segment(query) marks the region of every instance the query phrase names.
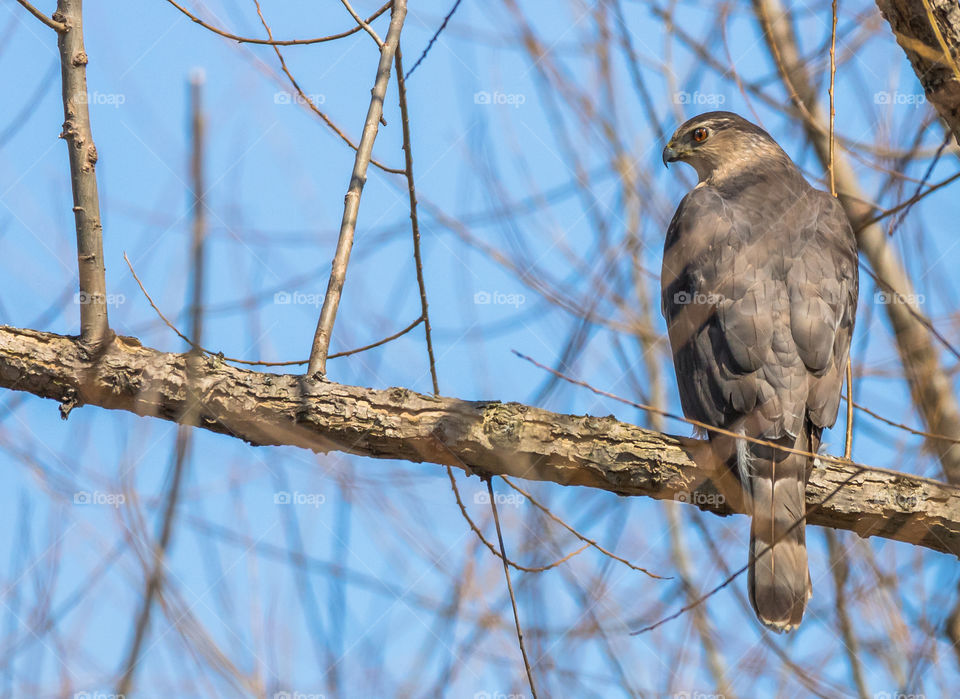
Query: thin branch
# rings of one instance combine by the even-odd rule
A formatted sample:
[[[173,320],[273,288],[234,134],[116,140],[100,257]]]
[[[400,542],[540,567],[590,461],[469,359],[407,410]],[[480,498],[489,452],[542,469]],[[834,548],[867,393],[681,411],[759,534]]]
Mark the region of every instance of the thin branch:
[[[409,79],[413,73],[429,53],[435,42],[443,31],[463,0],[455,0],[454,5],[444,18],[440,26],[432,36],[427,45],[415,63],[404,76],[404,80]]]
[[[359,31],[363,27],[359,25],[341,33],[317,38],[288,40],[261,39],[252,37],[242,37],[223,30],[204,21],[173,0],[166,1],[173,6],[195,23],[218,35],[238,42],[264,45],[279,46],[307,45],[331,41],[347,37]],[[366,25],[372,22],[387,10],[392,5],[392,0],[387,2],[372,15],[365,20]]]
[[[288,67],[282,53],[277,45],[272,46],[279,60],[282,70],[295,90],[302,104],[304,104],[315,114],[354,151],[358,151],[358,146],[334,123],[326,113],[319,109],[314,100],[306,94]],[[266,21],[260,5],[259,0],[254,0],[259,19],[267,34],[272,40],[272,30]],[[403,170],[388,167],[371,157],[370,162],[383,171],[395,174],[404,174]]]
[[[497,534],[508,590],[513,612],[519,645],[529,685],[533,698],[536,699],[537,693],[531,667],[526,652],[520,620],[513,589],[507,560],[495,496],[492,486],[492,479],[487,477],[486,482]]]
[[[405,156],[405,173],[408,185],[409,202],[413,241],[414,260],[421,305],[421,316],[424,322],[425,336],[430,371],[434,393],[438,394],[439,390],[433,346],[421,252],[419,222],[413,165],[412,148],[401,49],[398,44],[395,56],[397,81],[403,138],[403,148]]]
[[[829,104],[829,150],[828,163],[830,192],[832,196],[837,197],[834,165],[835,161],[835,118],[836,114],[835,103],[836,52],[836,45],[838,10],[838,0],[832,0],[831,42],[829,51],[830,61],[830,79],[828,92]]]
[[[384,44],[374,29],[365,21],[359,16],[350,4],[348,0],[341,0],[341,2],[358,25],[372,37],[381,50],[384,48]]]
[[[65,24],[49,17],[40,11],[27,0],[17,0],[20,4],[45,25],[58,32],[63,32],[67,29]]]
[[[596,541],[581,533],[552,512],[529,493],[510,480],[505,476],[500,477],[512,488],[521,494],[548,517],[559,524],[576,537],[608,557],[623,564],[634,571],[641,572],[655,579],[669,579],[671,578],[654,574],[645,568],[636,565],[604,548]]]
[[[98,157],[92,134],[88,106],[86,72],[88,57],[84,49],[81,0],[58,0],[58,8],[53,19],[63,23],[65,29],[57,34],[61,66],[64,121],[61,137],[67,141],[70,167],[76,231],[79,272],[79,294],[81,337],[92,355],[108,342],[111,333],[108,321],[100,207],[95,168]]]
[[[250,366],[269,366],[273,367],[286,366],[294,366],[307,364],[309,360],[299,360],[280,362],[254,361],[224,356],[222,352],[211,350],[202,346],[183,333],[166,317],[153,300],[135,271],[125,252],[124,258],[133,277],[148,302],[164,324],[194,349],[208,355],[213,356],[220,360]],[[386,344],[404,335],[412,330],[423,321],[423,317],[418,317],[405,328],[382,339],[363,346],[329,355],[328,359],[344,357],[363,352]]]
[[[307,372],[308,376],[325,375],[327,355],[345,278],[356,227],[360,199],[383,111],[383,105],[395,52],[399,44],[400,34],[406,14],[406,0],[394,0],[389,30],[381,54],[374,86],[345,201],[344,210],[330,277],[314,338]]]
[[[866,220],[859,224],[856,230],[859,231],[888,217],[912,206],[919,201],[935,191],[960,179],[960,172],[958,172],[931,186],[925,190],[894,206],[881,212],[875,216]]]

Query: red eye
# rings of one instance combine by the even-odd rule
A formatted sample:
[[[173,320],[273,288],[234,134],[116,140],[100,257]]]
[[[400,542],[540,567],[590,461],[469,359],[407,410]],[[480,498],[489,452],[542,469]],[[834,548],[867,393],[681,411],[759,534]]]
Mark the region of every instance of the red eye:
[[[706,128],[700,127],[693,131],[692,136],[694,141],[699,143],[705,140],[708,136],[708,132]]]

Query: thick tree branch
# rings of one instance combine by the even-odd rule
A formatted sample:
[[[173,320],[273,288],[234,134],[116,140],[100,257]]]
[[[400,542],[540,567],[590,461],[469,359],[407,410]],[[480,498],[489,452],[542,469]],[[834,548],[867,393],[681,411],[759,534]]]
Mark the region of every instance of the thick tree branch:
[[[200,398],[195,424],[211,431],[231,435],[255,445],[292,445],[320,452],[339,451],[366,456],[454,466],[484,473],[598,488],[620,494],[693,501],[703,510],[723,515],[733,512],[717,495],[709,470],[699,467],[694,459],[702,443],[647,430],[606,417],[564,415],[521,404],[433,397],[398,388],[379,390],[311,380],[303,376],[260,373],[231,367],[212,356],[199,362],[188,394],[187,355],[162,353],[142,346],[135,338],[116,337],[94,363],[87,359],[77,338],[0,325],[0,386],[59,401],[64,415],[77,406],[87,404],[178,422],[184,418],[189,392]],[[807,490],[810,523],[909,543],[960,556],[960,488],[901,473],[875,469],[860,473],[856,467],[829,463],[815,469]]]
[[[902,48],[910,61],[927,97],[960,143],[960,54],[960,5],[954,0],[877,0],[877,4],[883,16],[889,24],[898,43]]]

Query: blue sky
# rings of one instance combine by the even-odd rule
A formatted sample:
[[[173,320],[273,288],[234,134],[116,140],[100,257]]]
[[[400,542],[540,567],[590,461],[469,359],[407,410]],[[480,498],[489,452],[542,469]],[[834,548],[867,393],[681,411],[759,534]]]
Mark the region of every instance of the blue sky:
[[[659,162],[663,142],[647,122],[621,51],[616,52],[607,96],[586,41],[595,34],[591,4],[520,4],[569,82],[604,108],[578,111],[542,85],[507,6],[467,1],[407,84],[426,273],[441,393],[468,399],[512,400],[646,424],[647,417],[627,406],[562,383],[543,395],[546,374],[512,355],[511,349],[556,364],[576,319],[543,289],[562,289],[599,318],[563,371],[627,398],[646,399],[640,350],[628,331],[632,261],[623,246],[630,211],[601,124],[613,123],[641,191],[637,279],[657,306],[662,232],[694,173]],[[454,697],[526,691],[500,564],[478,543],[459,512],[442,468],[260,447],[197,431],[170,564],[172,612],[156,616],[138,682],[142,696],[243,693],[182,640],[204,635],[266,692],[289,691],[330,696],[419,695],[445,685]],[[229,42],[192,23],[165,1],[88,3],[85,12],[90,108],[96,144],[112,327],[166,352],[185,346],[155,315],[122,261],[125,252],[157,305],[184,330],[189,326],[188,76],[202,68],[207,126],[208,293],[204,345],[234,357],[281,361],[307,358],[336,238],[354,153],[291,95],[272,49]],[[127,645],[142,583],[143,544],[130,548],[131,533],[156,532],[176,431],[171,424],[87,407],[60,421],[56,405],[31,396],[0,395],[0,497],[2,597],[0,647],[7,694],[109,691]],[[75,247],[54,35],[12,2],[0,8],[0,253],[0,323],[77,334]],[[687,617],[632,639],[625,632],[677,609],[683,600],[677,581],[655,582],[587,552],[559,570],[515,576],[522,619],[550,631],[531,640],[545,692],[553,696],[624,696],[708,692],[711,683]],[[956,568],[946,557],[849,536],[870,690],[937,693],[957,681],[953,651],[928,633],[952,602]],[[370,169],[332,351],[365,345],[404,327],[419,315],[404,179]],[[720,519],[685,507],[543,484],[528,484],[556,513],[629,559],[670,576],[667,508],[679,508],[696,584],[705,591],[725,577],[704,543],[706,531],[735,569],[746,559],[747,522],[743,517]],[[848,140],[906,147],[930,109],[902,53],[873,5],[841,3],[836,128]],[[627,22],[662,129],[719,105],[761,122],[814,181],[825,175],[794,121],[738,89],[732,73],[719,75],[668,34],[646,4],[628,2]],[[921,201],[890,240],[913,274],[924,312],[955,342],[956,199],[950,186]],[[360,32],[338,42],[284,49],[284,57],[308,94],[354,139],[359,137],[378,56],[369,36]],[[746,3],[734,4],[721,33],[714,6],[685,2],[672,6],[677,27],[712,44],[714,56],[781,103],[787,102]],[[918,426],[884,315],[865,277],[853,356],[868,375],[856,387],[858,399],[891,419]],[[774,644],[845,692],[849,676],[831,620],[833,599],[822,530],[809,529],[816,592],[803,630]],[[745,581],[739,580],[706,605],[738,693],[774,691],[777,675],[753,681],[750,663],[777,663],[741,602]],[[384,347],[329,364],[330,379],[349,384],[431,391],[421,328]],[[857,417],[855,460],[937,478],[940,472],[915,437]],[[339,3],[262,3],[277,38],[317,36],[348,27],[351,21]],[[508,547],[541,565],[575,547],[559,528],[547,530],[523,503],[503,508]],[[402,38],[405,64],[411,67],[451,4],[427,1],[411,7]],[[263,36],[252,2],[216,0],[201,13],[242,36]],[[374,157],[397,168],[404,162],[395,86],[391,83]],[[924,641],[943,663],[914,676],[878,659],[886,642],[895,649]],[[796,11],[804,50],[814,55],[830,34],[823,3]],[[865,190],[885,208],[911,195],[914,184],[882,192],[885,173],[853,161]],[[480,482],[457,475],[471,514],[493,536]],[[37,633],[31,611],[49,594],[57,634]],[[462,617],[452,624],[435,612],[450,601],[469,570]],[[592,608],[607,641],[568,634]],[[901,608],[909,629],[877,613],[873,594]],[[680,412],[672,372],[660,351],[668,409]],[[949,153],[933,168],[931,183],[954,173],[956,157]],[[872,565],[896,574],[888,589],[871,588]],[[944,135],[936,126],[923,135],[923,152],[935,152]],[[469,238],[445,225],[437,210],[468,223]],[[596,284],[598,275],[627,300],[626,309]],[[277,507],[278,492],[302,495],[295,507]],[[930,157],[909,164],[906,175],[922,177]],[[309,573],[287,555],[302,546]],[[842,433],[826,436],[834,454],[842,449]],[[80,492],[92,494],[94,505],[74,504]],[[596,609],[582,595],[603,590]],[[357,11],[368,16],[376,5],[357,1]],[[569,186],[581,171],[586,193]],[[824,58],[810,62],[823,80]]]

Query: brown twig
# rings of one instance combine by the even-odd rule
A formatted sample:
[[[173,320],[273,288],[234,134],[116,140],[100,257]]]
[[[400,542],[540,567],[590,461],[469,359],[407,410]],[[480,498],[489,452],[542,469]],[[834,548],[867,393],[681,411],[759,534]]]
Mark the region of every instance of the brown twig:
[[[20,4],[45,25],[58,32],[62,32],[66,30],[66,25],[63,23],[49,17],[40,11],[27,0],[17,0]]]
[[[218,35],[238,42],[265,45],[280,46],[306,45],[327,42],[347,37],[361,30],[360,25],[340,33],[322,37],[307,39],[283,40],[275,40],[271,38],[266,40],[257,38],[239,36],[221,29],[204,21],[173,0],[166,1],[173,6],[195,23]],[[364,21],[368,24],[376,19],[390,7],[392,1],[388,1]]]
[[[519,645],[529,685],[533,699],[537,698],[537,693],[531,667],[527,656],[517,607],[509,571],[498,513],[492,486],[492,479],[488,477],[486,482],[498,538],[502,561],[513,612]]]
[[[345,278],[356,227],[360,199],[383,111],[383,105],[395,52],[399,44],[400,35],[406,13],[406,0],[394,0],[390,25],[381,54],[374,86],[344,205],[344,211],[329,281],[313,342],[307,373],[310,377],[326,374],[327,355]]]
[[[179,337],[187,343],[194,349],[215,357],[224,361],[250,366],[293,366],[307,364],[309,360],[300,360],[280,362],[254,361],[224,356],[222,352],[211,350],[200,345],[179,330],[163,313],[157,306],[136,273],[125,252],[124,258],[133,277],[150,305],[162,321]],[[409,332],[422,322],[422,316],[418,318],[398,332],[367,345],[329,355],[328,359],[344,357],[363,352],[386,344],[400,337]]]
[[[480,542],[484,544],[491,553],[504,560],[510,566],[519,571],[533,573],[541,573],[556,567],[586,550],[590,544],[584,545],[559,559],[543,566],[525,566],[508,558],[504,558],[502,553],[486,538],[478,526],[469,515],[458,488],[451,467],[447,465],[446,470],[458,506],[463,517]]]
[[[881,212],[875,216],[864,221],[857,226],[857,231],[861,230],[909,207],[934,192],[960,178],[960,172],[958,172],[931,186],[925,190],[894,206]]]
[[[341,0],[341,2],[358,25],[372,37],[381,50],[384,48],[384,43],[374,29],[365,21],[359,16],[350,4],[348,0]]]
[[[432,339],[432,332],[430,323],[421,252],[419,221],[417,206],[417,199],[413,169],[413,159],[405,85],[401,50],[398,44],[396,51],[395,60],[403,139],[403,147],[405,158],[405,175],[407,179],[415,266],[421,305],[421,316],[424,321],[425,336],[430,372],[435,394],[439,393],[437,374]]]
[[[61,66],[64,121],[61,137],[67,141],[70,167],[77,241],[81,338],[92,354],[109,341],[110,333],[108,321],[100,207],[95,168],[98,157],[92,134],[88,106],[86,72],[88,58],[84,46],[81,0],[58,0],[58,8],[53,18],[65,27],[57,34]]]
[[[284,57],[278,46],[274,43],[273,48],[280,62],[282,70],[295,90],[302,104],[304,104],[315,114],[354,151],[358,151],[358,146],[334,123],[326,113],[319,109],[314,100],[306,94],[288,67]],[[258,16],[269,37],[272,37],[272,30],[263,15],[259,0],[254,0]],[[394,174],[403,174],[404,170],[388,167],[370,156],[370,163],[382,170]]]
[[[657,575],[642,567],[638,566],[606,549],[568,524],[561,518],[557,516],[535,498],[531,494],[514,483],[505,476],[500,476],[508,485],[526,498],[537,508],[551,519],[559,524],[580,540],[591,546],[610,558],[619,562],[631,569],[645,574],[654,579],[670,579],[670,577]]]

